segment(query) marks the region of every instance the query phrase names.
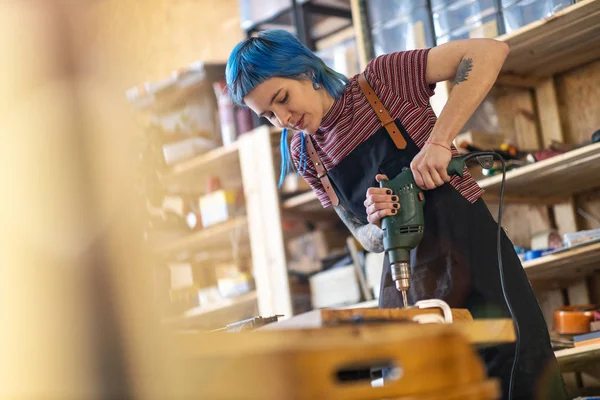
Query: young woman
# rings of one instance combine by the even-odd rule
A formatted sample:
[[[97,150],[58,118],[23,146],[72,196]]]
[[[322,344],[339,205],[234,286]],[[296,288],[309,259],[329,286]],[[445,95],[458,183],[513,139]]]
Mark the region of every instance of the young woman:
[[[373,252],[383,252],[381,220],[384,216],[394,215],[402,204],[377,183],[382,179],[393,178],[405,167],[412,168],[417,184],[425,190],[424,239],[411,256],[412,275],[409,296],[410,304],[425,298],[440,298],[453,307],[469,309],[474,318],[510,318],[500,282],[497,255],[497,225],[481,197],[483,192],[466,169],[463,178],[447,176],[446,169],[452,156],[458,155],[452,141],[490,90],[509,51],[507,45],[496,40],[476,39],[456,41],[429,49],[399,52],[380,56],[369,62],[363,73],[349,79],[329,68],[294,36],[284,31],[265,31],[238,44],[230,54],[226,74],[229,90],[236,103],[246,106],[283,130],[284,164],[287,154],[286,129],[296,130],[291,142],[291,152],[294,164],[317,195],[323,207],[333,206],[340,217],[366,249]],[[520,330],[520,353],[512,385],[513,399],[567,399],[566,391],[550,343],[548,330],[536,299],[511,242],[503,231],[502,250],[507,295],[514,309]],[[505,399],[508,395],[515,345],[511,344],[487,348],[480,352],[491,376],[500,378]],[[383,271],[379,305],[385,308],[402,306],[401,298],[391,278],[387,256]],[[437,82],[453,80],[453,87],[438,119],[429,102]]]

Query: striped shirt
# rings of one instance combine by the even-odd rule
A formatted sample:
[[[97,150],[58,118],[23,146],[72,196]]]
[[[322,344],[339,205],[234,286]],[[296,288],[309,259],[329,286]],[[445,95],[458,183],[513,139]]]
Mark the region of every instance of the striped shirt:
[[[382,55],[370,61],[366,67],[364,73],[367,80],[392,117],[399,120],[418,147],[422,148],[429,137],[437,119],[429,101],[434,92],[435,85],[427,85],[425,75],[428,49],[420,49]],[[326,170],[330,170],[381,127],[380,121],[361,90],[356,75],[350,79],[342,98],[336,100],[324,117],[319,128],[312,137],[315,148]],[[294,163],[317,196],[323,207],[331,206],[331,202],[319,179],[312,161],[307,156],[305,172],[298,168],[301,144],[300,132],[295,132],[291,142],[291,152]],[[475,202],[484,192],[466,169],[463,178],[454,175],[449,183],[471,202]],[[452,146],[453,157],[459,155],[456,148]]]

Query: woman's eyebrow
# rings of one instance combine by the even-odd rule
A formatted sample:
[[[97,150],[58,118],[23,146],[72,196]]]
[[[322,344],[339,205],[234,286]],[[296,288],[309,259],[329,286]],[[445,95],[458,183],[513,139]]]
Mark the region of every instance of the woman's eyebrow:
[[[281,87],[271,98],[269,105],[272,105],[274,101],[281,91],[282,89]],[[263,117],[266,112],[267,111],[264,111],[258,116]]]

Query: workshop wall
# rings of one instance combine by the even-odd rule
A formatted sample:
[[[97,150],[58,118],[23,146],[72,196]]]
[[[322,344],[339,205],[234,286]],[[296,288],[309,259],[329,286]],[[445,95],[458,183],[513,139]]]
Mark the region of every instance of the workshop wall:
[[[240,25],[238,0],[105,0],[91,3],[84,23],[89,26],[89,34],[84,45],[89,46],[93,52],[94,62],[112,70],[118,75],[125,89],[147,81],[157,81],[165,78],[174,70],[184,67],[195,61],[201,60],[205,62],[226,62],[228,55],[237,42],[244,37]]]
[[[600,87],[589,82],[600,82],[600,60],[577,69],[558,76],[556,80],[556,86],[565,138],[571,143],[579,143],[590,140],[592,133],[600,129],[600,114],[598,110],[600,106]],[[596,220],[600,219],[600,201],[597,193],[585,193],[577,197],[576,206],[592,216]],[[578,219],[581,229],[595,229],[600,228],[600,224],[578,215]]]

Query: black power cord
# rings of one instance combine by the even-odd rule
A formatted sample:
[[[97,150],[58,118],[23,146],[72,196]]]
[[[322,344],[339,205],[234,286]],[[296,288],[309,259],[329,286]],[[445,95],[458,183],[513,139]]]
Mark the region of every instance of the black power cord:
[[[501,250],[501,237],[502,227],[501,223],[503,211],[503,204],[506,170],[505,160],[497,153],[492,151],[480,151],[471,153],[463,157],[465,163],[472,158],[476,158],[482,168],[490,169],[493,165],[495,157],[502,163],[502,178],[499,199],[499,208],[497,222],[498,226],[497,235],[497,251],[498,263],[501,285],[504,299],[512,319],[516,336],[516,344],[515,353],[511,370],[509,386],[508,400],[512,399],[514,376],[515,371],[519,355],[520,341],[520,332],[518,323],[514,312],[506,292],[504,277],[504,273]]]

